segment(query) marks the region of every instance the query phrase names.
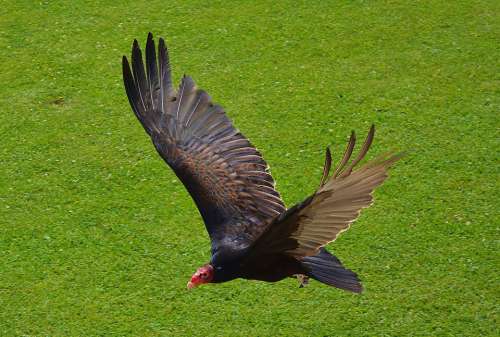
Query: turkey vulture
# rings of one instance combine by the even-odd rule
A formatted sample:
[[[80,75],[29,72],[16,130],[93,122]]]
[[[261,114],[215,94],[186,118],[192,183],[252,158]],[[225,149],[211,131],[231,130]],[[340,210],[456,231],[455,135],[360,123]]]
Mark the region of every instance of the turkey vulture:
[[[152,141],[159,154],[183,183],[196,204],[203,219],[211,241],[211,260],[194,273],[186,287],[191,288],[207,283],[218,283],[240,278],[273,282],[296,276],[305,283],[309,277],[331,286],[354,292],[362,292],[362,287],[355,273],[343,267],[340,261],[323,247],[333,241],[358,217],[361,209],[370,206],[374,189],[386,179],[388,169],[401,155],[387,154],[369,162],[358,169],[353,169],[365,156],[371,145],[375,131],[373,125],[358,155],[349,163],[355,144],[356,136],[352,133],[342,158],[330,177],[331,155],[327,147],[323,176],[316,192],[297,205],[287,209],[275,188],[275,184],[261,155],[232,123],[221,106],[214,104],[206,92],[197,88],[191,77],[184,76],[177,91],[173,88],[168,53],[164,40],[160,38],[157,53],[151,32],[146,43],[145,66],[137,40],[133,41],[131,63],[123,56],[123,75],[126,92],[132,109]]]

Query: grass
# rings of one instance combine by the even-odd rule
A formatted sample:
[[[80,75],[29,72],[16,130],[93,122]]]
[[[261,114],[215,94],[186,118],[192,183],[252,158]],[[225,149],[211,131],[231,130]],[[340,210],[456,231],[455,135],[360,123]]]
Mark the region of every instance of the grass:
[[[498,336],[499,264],[498,246],[500,57],[498,35],[500,6],[497,1],[349,2],[212,2],[210,6],[200,1],[125,1],[115,5],[98,1],[50,2],[5,2],[0,10],[1,79],[0,156],[0,336],[478,336]],[[121,79],[121,56],[129,53],[132,40],[137,37],[143,46],[148,32],[167,38],[176,80],[187,72],[225,108],[236,124],[263,152],[288,206],[311,194],[320,179],[324,147],[331,143],[337,159],[352,128],[363,138],[372,122],[379,128],[370,157],[389,149],[410,150],[410,154],[395,167],[388,182],[376,192],[377,202],[330,248],[363,279],[366,291],[358,296],[313,282],[307,289],[298,289],[294,279],[270,284],[240,280],[187,292],[184,286],[194,270],[209,259],[209,242],[198,212],[185,190],[155,152],[128,105]]]

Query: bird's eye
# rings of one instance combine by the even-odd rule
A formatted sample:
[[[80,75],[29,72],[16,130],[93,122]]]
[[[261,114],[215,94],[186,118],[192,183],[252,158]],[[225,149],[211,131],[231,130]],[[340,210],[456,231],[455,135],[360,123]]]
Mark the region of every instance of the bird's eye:
[[[207,277],[207,274],[205,273],[201,273],[200,276],[203,280],[204,279]]]

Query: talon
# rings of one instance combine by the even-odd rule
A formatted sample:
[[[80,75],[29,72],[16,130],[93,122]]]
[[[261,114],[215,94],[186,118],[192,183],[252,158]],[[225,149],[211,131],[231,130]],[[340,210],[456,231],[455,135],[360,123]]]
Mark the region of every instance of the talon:
[[[299,283],[299,288],[303,288],[307,285],[309,284],[309,277],[305,275],[301,274],[296,274],[297,279]]]

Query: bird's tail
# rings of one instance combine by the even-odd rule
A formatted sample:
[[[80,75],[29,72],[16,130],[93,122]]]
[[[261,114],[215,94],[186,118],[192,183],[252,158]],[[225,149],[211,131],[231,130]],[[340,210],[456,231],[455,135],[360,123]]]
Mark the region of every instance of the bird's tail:
[[[303,266],[307,271],[307,276],[308,276],[325,284],[345,290],[351,291],[357,293],[361,293],[363,289],[359,279],[358,278],[356,273],[344,267],[338,258],[331,254],[326,249],[321,248],[319,253],[314,256],[310,256],[303,258],[301,262]]]

